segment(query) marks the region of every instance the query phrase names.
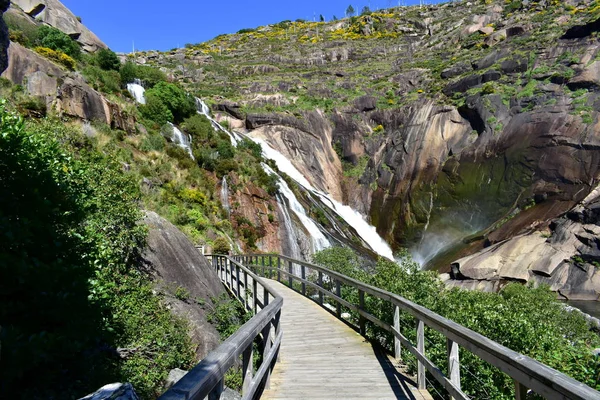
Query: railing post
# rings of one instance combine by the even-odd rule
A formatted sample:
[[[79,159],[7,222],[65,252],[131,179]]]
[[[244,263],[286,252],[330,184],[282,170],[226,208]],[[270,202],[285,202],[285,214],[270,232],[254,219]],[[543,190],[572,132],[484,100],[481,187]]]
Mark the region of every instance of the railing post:
[[[304,281],[306,278],[306,269],[304,265],[301,265],[301,277],[303,280],[301,285],[302,287],[302,295],[305,296],[306,294],[306,285]]]
[[[281,322],[280,324],[281,318],[281,308],[276,314],[274,320],[273,319],[273,324],[275,331],[275,336],[276,338],[279,334],[281,330]],[[278,363],[280,360],[280,353],[278,348],[277,352],[277,356],[276,359]],[[275,365],[275,363],[274,362],[273,365],[273,369]]]
[[[394,334],[394,355],[396,359],[397,360],[401,360],[401,343],[399,339]],[[400,332],[400,310],[398,306],[395,306],[394,317],[394,328],[399,334]]]
[[[241,289],[240,274],[240,269],[238,265],[239,264],[233,264],[235,265],[236,275],[236,281],[237,291],[237,295],[240,300],[242,300],[241,296],[242,296],[240,289]]]
[[[277,278],[278,282],[281,282],[281,274],[280,270],[281,266],[281,259],[279,255],[277,258]]]
[[[258,284],[256,280],[256,279],[253,278],[253,310],[254,314],[257,314],[258,310],[257,306],[258,292]]]
[[[360,314],[359,315],[359,320],[360,334],[364,336],[366,335],[366,321],[364,317]],[[365,301],[365,292],[359,289],[359,309],[360,311],[364,311]]]
[[[289,286],[292,290],[293,288],[293,280],[292,276],[293,268],[292,261],[288,261],[288,271],[289,273],[288,278]]]
[[[234,281],[233,266],[229,259],[226,258],[225,261],[230,274],[230,288],[233,292],[234,290]]]
[[[338,280],[335,281],[335,286],[336,296],[340,297],[341,299],[341,282]],[[341,304],[340,302],[336,302],[336,314],[338,319],[341,319]],[[361,309],[363,308],[361,305]],[[364,303],[364,298],[363,301]]]
[[[269,270],[269,278],[271,279],[272,275],[273,277],[273,272],[272,267],[273,269],[272,255],[269,255],[268,258],[269,264],[268,262]]]
[[[320,271],[318,271],[318,279],[317,283],[320,288],[323,288],[323,273]],[[318,296],[319,301],[318,299],[320,305],[323,305],[323,300],[324,300],[322,291],[319,291]]]
[[[266,277],[265,262],[265,257],[263,254],[261,257],[262,272],[262,276],[265,277]]]
[[[266,307],[269,303],[269,293],[266,287],[263,287],[263,306]]]
[[[208,400],[220,400],[222,394],[224,390],[224,380],[221,380],[208,395]]]
[[[244,302],[245,310],[249,310],[249,306],[248,289],[248,274],[245,270],[243,271],[244,275]]]
[[[243,369],[242,370],[242,376],[243,382],[242,393],[245,394],[247,393],[251,383],[253,376],[253,343],[251,343],[243,353],[242,358]]]
[[[262,329],[263,343],[263,360],[266,360],[269,352],[271,348],[271,339],[270,335],[271,331],[271,323],[269,323]],[[265,390],[270,388],[270,381],[271,369],[268,367],[264,380],[265,384],[264,385]]]
[[[417,320],[417,350],[425,357],[425,345],[424,326],[424,322],[418,319]],[[417,374],[418,390],[426,390],[426,382],[425,367],[423,363],[418,360],[418,370]]]
[[[460,371],[460,367],[459,348],[458,344],[451,340],[447,339],[448,368],[448,375],[451,382],[459,389],[461,388]],[[451,400],[455,399],[451,396],[449,396]]]
[[[515,399],[518,400],[526,400],[527,396],[527,391],[528,391],[527,387],[522,384],[516,380],[514,380],[515,388]]]

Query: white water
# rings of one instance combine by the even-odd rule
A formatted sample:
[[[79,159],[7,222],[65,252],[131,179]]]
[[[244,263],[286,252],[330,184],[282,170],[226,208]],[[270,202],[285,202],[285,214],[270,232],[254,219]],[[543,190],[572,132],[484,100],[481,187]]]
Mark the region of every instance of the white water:
[[[146,104],[145,93],[145,89],[142,85],[142,83],[139,79],[135,79],[134,83],[131,83],[127,84],[127,89],[137,102],[141,104]]]
[[[302,174],[293,165],[290,160],[274,149],[267,143],[263,140],[256,138],[250,138],[255,142],[260,144],[263,150],[264,156],[268,159],[273,159],[276,163],[279,170],[285,173],[305,188],[317,196],[330,208],[346,221],[349,225],[353,227],[363,240],[379,255],[394,261],[393,252],[387,243],[378,234],[375,227],[369,224],[360,213],[347,206],[336,201],[327,194],[315,189]]]
[[[228,185],[225,175],[222,180],[221,194],[221,198],[222,204],[225,209],[227,212],[228,217],[229,217],[231,213],[231,209],[229,199],[229,194]]]
[[[293,192],[282,178],[266,164],[262,164],[265,171],[269,174],[275,174],[279,180],[279,191],[286,199],[289,206],[299,219],[308,232],[313,246],[313,253],[320,251],[331,246],[331,244],[312,219],[307,215],[306,211]]]
[[[234,132],[231,132],[225,128],[215,120],[214,120],[210,114],[210,110],[207,104],[202,100],[198,98],[195,98],[197,111],[200,114],[205,116],[211,123],[214,129],[218,131],[219,130],[227,134],[230,138],[231,142],[234,147],[242,140],[241,136]]]
[[[186,150],[192,159],[195,159],[192,152],[191,145],[192,140],[190,135],[186,135],[182,132],[175,126],[171,123],[167,123],[172,129],[173,134],[172,135],[172,141],[181,147]]]
[[[284,199],[278,193],[277,198],[278,206],[282,215],[286,234],[285,236],[288,240],[289,249],[289,253],[291,253],[286,256],[296,259],[302,259],[302,253],[298,242],[298,238],[290,216],[288,210],[287,206]]]

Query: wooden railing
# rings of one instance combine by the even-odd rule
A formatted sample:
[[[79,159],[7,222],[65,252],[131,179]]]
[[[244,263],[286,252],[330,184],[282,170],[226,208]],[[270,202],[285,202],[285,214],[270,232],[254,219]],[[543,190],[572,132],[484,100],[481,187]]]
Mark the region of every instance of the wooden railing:
[[[263,280],[246,267],[226,256],[214,255],[208,257],[221,280],[236,297],[243,303],[246,310],[254,312],[254,316],[214,351],[205,358],[170,389],[158,399],[163,400],[202,400],[207,397],[211,400],[219,399],[224,389],[224,381],[226,372],[239,363],[241,357],[243,388],[243,400],[259,398],[262,390],[269,387],[270,374],[277,360],[283,333],[280,328],[280,320],[283,301]],[[254,342],[259,344],[262,355],[262,363],[255,367],[253,363]]]
[[[451,399],[470,399],[461,389],[461,384],[459,348],[462,347],[514,379],[516,400],[524,400],[529,389],[546,399],[600,400],[599,392],[531,358],[516,352],[406,299],[394,294],[366,284],[323,267],[282,256],[281,255],[239,255],[232,258],[254,269],[257,273],[285,283],[290,287],[306,296],[308,288],[312,288],[315,302],[325,306],[324,297],[335,303],[335,307],[325,308],[347,323],[355,327],[362,335],[366,335],[366,322],[368,321],[394,336],[394,356],[400,360],[402,346],[417,359],[417,382],[419,389],[426,389],[426,369],[449,394]],[[425,350],[425,325],[441,334],[447,339],[447,351],[448,373],[444,374],[427,356]],[[366,296],[372,296],[381,300],[394,308],[394,324],[390,325],[365,310]],[[400,312],[408,313],[416,319],[416,344],[409,341],[401,331],[400,322]],[[354,304],[342,298],[342,287],[348,287],[358,290],[358,301]],[[358,315],[358,321],[349,318],[342,313],[342,306]]]

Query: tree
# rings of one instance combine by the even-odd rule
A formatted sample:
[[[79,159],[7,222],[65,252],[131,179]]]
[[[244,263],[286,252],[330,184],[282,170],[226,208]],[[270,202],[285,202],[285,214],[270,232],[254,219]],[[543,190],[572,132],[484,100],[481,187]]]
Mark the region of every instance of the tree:
[[[230,250],[231,250],[231,246],[229,242],[225,237],[222,236],[218,238],[213,242],[213,253],[216,254],[221,254],[225,255],[229,254]]]
[[[120,71],[121,63],[118,57],[114,52],[109,49],[101,49],[97,52],[96,56],[99,67],[104,70],[111,71],[109,70]]]
[[[155,94],[151,92],[150,93],[146,92],[145,96],[146,100],[146,105],[139,105],[139,110],[142,116],[147,119],[156,122],[160,126],[164,125],[169,122],[173,122],[173,115],[168,106],[164,103],[160,97]]]
[[[147,99],[154,97],[167,107],[172,114],[171,122],[178,123],[183,122],[185,118],[194,115],[196,112],[196,106],[194,98],[187,93],[180,87],[176,84],[164,82],[159,82],[156,86],[146,91],[146,97]]]
[[[134,81],[137,77],[137,70],[136,66],[133,62],[129,61],[127,61],[120,69],[121,80],[123,84],[133,83]]]
[[[81,49],[78,43],[73,40],[72,38],[56,28],[44,25],[45,26],[40,27],[38,33],[38,46],[49,48],[56,51],[60,51],[75,59],[79,59],[81,55]]]
[[[334,21],[338,21],[338,18],[335,14],[332,19]]]
[[[355,10],[352,5],[349,5],[346,11],[346,17],[353,17],[355,14]]]
[[[320,18],[320,22],[325,22],[325,19],[323,15],[321,13]]]
[[[361,12],[361,15],[370,15],[371,13],[371,11],[369,7],[368,6],[364,6]]]

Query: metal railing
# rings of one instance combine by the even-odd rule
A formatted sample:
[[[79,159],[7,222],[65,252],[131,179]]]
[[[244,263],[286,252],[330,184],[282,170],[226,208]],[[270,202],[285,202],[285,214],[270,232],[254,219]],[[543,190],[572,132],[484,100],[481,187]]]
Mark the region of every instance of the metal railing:
[[[529,357],[516,352],[406,299],[387,291],[366,284],[323,267],[283,256],[264,254],[252,254],[232,257],[242,263],[252,267],[264,276],[268,275],[306,296],[309,288],[316,292],[313,299],[345,322],[355,327],[362,335],[366,335],[366,322],[368,321],[394,336],[394,354],[397,359],[401,358],[402,346],[417,359],[417,383],[419,389],[426,389],[426,369],[449,394],[452,399],[470,399],[461,389],[460,363],[459,348],[463,348],[495,367],[513,379],[515,386],[515,399],[522,400],[526,398],[528,389],[545,398],[552,399],[600,400],[600,393],[586,385]],[[447,375],[427,357],[425,350],[425,325],[443,335],[447,342]],[[372,296],[392,306],[394,311],[394,325],[386,323],[365,310],[366,296]],[[414,317],[416,321],[416,344],[407,339],[400,330],[400,312],[404,312]],[[354,304],[342,298],[342,285],[358,290],[358,301]],[[342,306],[358,315],[358,322],[342,314]],[[324,296],[336,303],[335,307],[329,308],[325,307]]]
[[[170,389],[161,396],[158,400],[199,400],[203,399],[216,400],[220,398],[224,388],[225,373],[239,363],[241,357],[243,386],[242,393],[244,400],[259,398],[263,389],[269,387],[270,374],[277,360],[283,333],[280,326],[280,320],[283,301],[262,279],[246,267],[226,256],[213,255],[207,257],[211,259],[212,265],[221,280],[236,297],[243,303],[246,310],[254,312],[254,316],[215,350],[206,357]],[[262,354],[262,363],[254,367],[254,342],[259,342],[259,350]]]

